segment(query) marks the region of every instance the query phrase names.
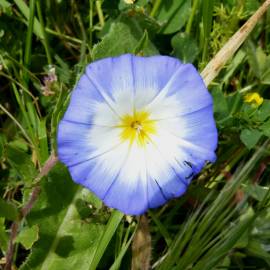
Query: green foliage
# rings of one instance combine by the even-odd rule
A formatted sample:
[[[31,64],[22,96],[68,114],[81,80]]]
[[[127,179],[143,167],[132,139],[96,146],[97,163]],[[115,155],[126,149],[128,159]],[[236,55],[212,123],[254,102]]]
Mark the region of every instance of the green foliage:
[[[99,205],[93,195],[86,190],[79,187],[71,180],[66,168],[62,165],[58,164],[50,173],[46,181],[43,182],[41,195],[27,219],[29,226],[39,228],[39,239],[35,242],[30,255],[20,269],[24,270],[29,269],[88,269],[93,258],[94,252],[98,245],[104,229],[104,216],[100,214],[96,215],[96,210]]]
[[[179,31],[184,26],[187,21],[190,14],[191,8],[191,1],[189,0],[171,0],[167,1],[163,1],[161,2],[159,10],[156,15],[156,19],[160,22],[162,26],[161,33],[166,34],[170,34]]]
[[[112,24],[109,33],[105,35],[101,42],[94,46],[93,51],[93,59],[97,60],[98,59],[108,56],[116,56],[121,54],[130,53],[139,53],[146,56],[158,54],[158,51],[149,39],[149,38],[145,31],[150,28],[146,23],[146,18],[139,14],[133,15],[125,14],[117,21]]]
[[[199,49],[197,45],[195,40],[194,40],[188,35],[184,33],[179,33],[175,35],[174,35],[171,41],[172,46],[174,50],[173,55],[181,60],[186,63],[191,63],[195,60],[199,53]]]
[[[10,203],[5,202],[4,200],[0,198],[0,217],[3,217],[9,220],[16,220],[16,219],[18,216],[18,212],[16,207]]]
[[[39,235],[39,227],[36,225],[33,226],[29,228],[30,227],[27,227],[23,228],[18,235],[15,240],[16,243],[21,243],[25,248],[26,249],[30,249],[33,245],[38,239]]]

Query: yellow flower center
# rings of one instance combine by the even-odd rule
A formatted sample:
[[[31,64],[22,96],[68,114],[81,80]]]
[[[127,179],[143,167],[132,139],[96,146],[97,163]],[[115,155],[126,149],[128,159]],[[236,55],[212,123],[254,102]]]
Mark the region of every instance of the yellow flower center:
[[[138,146],[142,147],[149,143],[151,139],[150,140],[150,136],[156,133],[156,121],[149,118],[149,113],[144,111],[140,112],[136,112],[132,115],[126,115],[122,118],[122,122],[120,126],[122,129],[120,136],[123,141],[128,140],[130,141],[130,143],[136,142]]]

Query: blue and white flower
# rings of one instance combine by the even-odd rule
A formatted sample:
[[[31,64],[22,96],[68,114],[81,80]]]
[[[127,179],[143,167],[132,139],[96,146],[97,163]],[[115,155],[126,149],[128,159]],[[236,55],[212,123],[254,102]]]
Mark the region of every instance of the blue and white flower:
[[[212,99],[206,88],[202,79],[192,64],[182,64],[179,60],[165,56],[141,57],[127,54],[117,57],[107,58],[92,63],[86,67],[85,73],[80,79],[72,94],[69,106],[59,125],[58,134],[58,151],[59,159],[67,166],[74,181],[84,186],[93,192],[109,206],[118,209],[127,214],[142,214],[149,208],[154,208],[163,204],[170,199],[180,196],[185,192],[193,176],[199,173],[207,161],[214,162],[216,157],[214,152],[217,145],[217,132],[213,116]]]

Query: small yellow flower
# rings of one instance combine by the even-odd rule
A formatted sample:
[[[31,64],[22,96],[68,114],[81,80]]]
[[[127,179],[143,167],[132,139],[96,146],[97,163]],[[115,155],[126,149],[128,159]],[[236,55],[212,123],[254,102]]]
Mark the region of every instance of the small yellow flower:
[[[252,93],[250,93],[246,95],[245,94],[244,101],[247,103],[251,103],[256,105],[259,106],[263,103],[263,98],[256,92]]]
[[[137,0],[125,0],[123,1],[127,4],[132,4]]]

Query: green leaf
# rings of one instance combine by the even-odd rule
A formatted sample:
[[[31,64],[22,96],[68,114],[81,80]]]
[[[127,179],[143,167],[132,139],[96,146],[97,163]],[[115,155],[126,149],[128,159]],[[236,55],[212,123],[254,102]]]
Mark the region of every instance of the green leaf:
[[[16,207],[10,203],[9,203],[5,201],[1,198],[0,199],[0,217],[3,217],[9,220],[16,220],[16,219],[18,216],[18,211]]]
[[[27,227],[23,228],[17,236],[15,240],[16,243],[21,243],[25,248],[26,249],[30,249],[33,245],[38,239],[39,235],[39,227],[36,225],[35,225],[31,227]]]
[[[15,144],[10,143],[7,147],[6,149],[6,153],[7,159],[11,166],[15,169],[18,174],[22,179],[25,182],[31,183],[34,179],[36,175],[36,170],[34,165],[32,161],[31,162],[31,157],[24,151]]]
[[[1,12],[6,13],[8,13],[6,14],[11,15],[12,13],[12,7],[11,3],[7,2],[9,1],[4,0],[0,0],[0,14]]]
[[[214,110],[215,118],[217,121],[225,118],[228,117],[229,113],[229,109],[227,100],[220,87],[214,87],[211,92],[211,94],[213,98]]]
[[[4,154],[4,147],[6,140],[5,135],[4,134],[0,134],[0,160],[1,160]]]
[[[261,186],[257,184],[254,184],[250,183],[245,187],[245,191],[251,196],[255,199],[259,201],[262,201],[267,193],[269,189],[268,187]]]
[[[261,129],[263,134],[268,137],[270,137],[270,120],[268,120],[260,126],[260,130]]]
[[[106,215],[101,212],[97,215],[95,206],[97,200],[92,196],[88,190],[82,188],[71,180],[67,170],[63,165],[57,164],[49,174],[48,179],[43,182],[42,187],[42,191],[39,198],[31,212],[27,218],[27,221],[30,227],[38,225],[39,229],[39,237],[38,241],[34,243],[31,253],[20,269],[23,270],[40,270],[55,269],[59,270],[74,269],[89,269],[93,256],[102,236],[104,229],[104,223],[106,220]]]
[[[262,243],[256,239],[252,239],[251,241],[250,239],[248,246],[246,248],[247,252],[253,256],[261,258],[270,266],[270,256],[269,251],[268,253],[266,249],[264,249]]]
[[[5,224],[5,220],[4,218],[0,218],[0,246],[3,253],[6,252],[8,245],[8,234],[6,232]]]
[[[184,26],[188,19],[190,15],[191,11],[191,1],[189,0],[173,0],[169,1],[161,1],[160,7],[158,12],[156,18],[163,26],[161,32],[163,34],[170,34],[179,31]]]
[[[17,6],[18,8],[26,19],[29,20],[30,11],[29,8],[26,3],[22,0],[14,0],[14,2]],[[40,22],[35,18],[34,19],[34,24],[33,28],[34,32],[37,36],[38,37],[42,40],[44,39],[44,36],[42,31],[41,28]]]
[[[248,149],[251,149],[255,147],[260,138],[261,138],[262,134],[260,131],[253,129],[245,129],[241,131],[240,138],[241,140],[245,145]]]
[[[142,37],[139,41],[137,45],[134,50],[134,54],[139,54],[144,51],[145,48],[147,47],[149,39],[148,35],[148,31],[147,33],[146,29]]]
[[[195,60],[199,53],[199,49],[197,45],[195,40],[189,35],[185,33],[179,33],[175,35],[174,35],[171,41],[172,46],[174,50],[173,52],[174,56],[175,56],[181,60],[186,63],[191,63]]]
[[[144,31],[146,27],[142,27],[138,21],[136,16],[132,17],[125,15],[123,15],[118,21],[112,24],[109,33],[105,35],[101,42],[94,46],[93,51],[93,59],[95,60],[107,57],[117,56],[122,54],[129,53],[133,53],[140,45],[144,36]],[[144,44],[142,52],[143,55],[153,55],[158,54],[157,50],[148,38],[147,44]]]
[[[264,99],[264,100],[262,104],[258,109],[255,115],[254,114],[254,118],[258,121],[262,121],[262,122],[266,120],[266,119],[270,117],[270,100],[268,99]]]

